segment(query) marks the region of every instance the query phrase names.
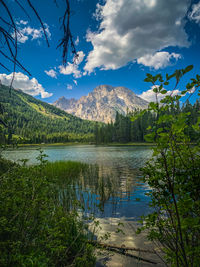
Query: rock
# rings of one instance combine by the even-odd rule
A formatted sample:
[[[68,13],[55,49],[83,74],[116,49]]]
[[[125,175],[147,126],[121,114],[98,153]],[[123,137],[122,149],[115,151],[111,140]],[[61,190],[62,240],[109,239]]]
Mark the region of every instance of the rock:
[[[75,98],[67,99],[64,97],[59,98],[53,105],[59,108],[64,110],[68,113],[72,114],[81,118],[84,119],[96,121],[106,122],[115,121],[116,111],[124,115],[129,111],[132,111],[136,109],[143,109],[148,106],[148,102],[141,98],[137,96],[134,92],[127,88],[123,87],[116,87],[105,85],[101,85],[96,87],[93,91],[86,96],[82,96],[79,100],[73,99]]]

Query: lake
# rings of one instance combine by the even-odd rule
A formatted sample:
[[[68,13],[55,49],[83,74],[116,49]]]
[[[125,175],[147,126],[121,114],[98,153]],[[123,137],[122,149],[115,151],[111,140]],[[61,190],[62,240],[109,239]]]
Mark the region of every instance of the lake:
[[[100,233],[102,235],[108,232],[112,233],[108,241],[112,243],[123,244],[127,246],[140,247],[149,246],[148,242],[135,236],[135,230],[137,227],[137,222],[142,215],[146,214],[151,210],[148,206],[149,198],[144,194],[150,191],[148,185],[142,182],[142,175],[140,168],[144,166],[146,161],[152,156],[152,149],[148,146],[106,146],[84,145],[73,145],[71,146],[43,146],[42,149],[47,156],[49,161],[65,160],[78,161],[90,164],[98,164],[99,176],[103,177],[103,189],[107,192],[107,188],[112,189],[112,194],[108,194],[104,201],[103,210],[96,210],[95,213],[96,218],[100,221],[101,228]],[[17,161],[23,159],[29,159],[28,164],[36,164],[37,162],[36,158],[39,154],[37,147],[22,147],[15,150],[8,150],[3,152],[3,155],[10,160]],[[96,177],[94,175],[94,179],[84,182],[91,193],[94,200],[98,202],[100,197],[98,194],[99,190],[93,191],[94,183],[99,185],[99,181],[95,181]],[[110,266],[115,266],[114,262],[122,262],[118,266],[133,266],[133,259],[130,259],[130,263],[120,255],[120,257],[115,255],[110,261]],[[122,228],[125,234],[116,233],[119,222],[124,224],[124,228]],[[125,265],[122,264],[124,260]],[[87,201],[85,195],[85,201]],[[147,266],[143,264],[142,266]]]
[[[49,161],[65,160],[78,161],[91,164],[98,164],[101,176],[109,176],[112,180],[112,185],[115,192],[114,196],[115,200],[115,208],[112,207],[113,199],[108,199],[104,206],[104,212],[97,215],[101,217],[125,217],[132,220],[134,219],[138,220],[140,216],[148,211],[148,198],[144,195],[149,189],[147,185],[142,182],[141,172],[139,170],[152,155],[152,150],[146,146],[106,146],[84,145],[74,145],[70,146],[44,146],[42,149],[47,156]],[[36,164],[37,162],[36,158],[39,154],[38,148],[33,147],[22,147],[17,149],[4,151],[2,155],[11,160],[16,161],[24,159],[29,159],[28,164]],[[91,187],[89,183],[87,187]]]

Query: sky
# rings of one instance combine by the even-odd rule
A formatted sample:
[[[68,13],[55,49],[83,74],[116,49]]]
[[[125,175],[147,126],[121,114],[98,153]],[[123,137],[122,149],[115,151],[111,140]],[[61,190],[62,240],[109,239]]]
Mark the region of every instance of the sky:
[[[62,66],[62,50],[56,48],[62,36],[62,31],[59,20],[63,15],[65,8],[65,1],[57,0],[58,6],[56,6],[54,1],[46,0],[41,1],[31,0],[37,10],[44,23],[50,46],[48,47],[40,24],[37,18],[27,5],[25,10],[30,14],[30,18],[17,6],[15,1],[8,0],[9,8],[14,17],[15,22],[18,27],[18,59],[31,74],[30,76],[17,67],[13,87],[51,104],[62,96],[69,98],[73,97],[77,99],[84,95],[86,95],[99,85],[106,84],[114,86],[124,86],[130,89],[136,94],[148,101],[154,101],[154,96],[151,84],[143,82],[147,73],[155,74],[160,73],[164,75],[173,73],[177,69],[184,68],[188,65],[194,64],[193,70],[184,77],[178,87],[176,93],[184,89],[185,84],[198,74],[200,74],[200,1],[194,0],[108,0],[101,1],[97,0],[71,0],[71,19],[70,24],[71,30],[79,57],[75,64],[73,64],[73,55],[69,49],[67,66]],[[9,85],[12,78],[13,66],[0,53],[0,63],[4,64],[10,70],[8,71],[0,66],[0,79],[3,84]],[[5,10],[0,5],[0,17],[7,19]],[[195,92],[190,99],[193,103],[198,96]],[[173,82],[166,89],[170,92],[173,87]],[[0,25],[5,27],[4,22],[0,19]],[[27,1],[22,0],[21,4]],[[8,51],[3,50],[6,54]]]

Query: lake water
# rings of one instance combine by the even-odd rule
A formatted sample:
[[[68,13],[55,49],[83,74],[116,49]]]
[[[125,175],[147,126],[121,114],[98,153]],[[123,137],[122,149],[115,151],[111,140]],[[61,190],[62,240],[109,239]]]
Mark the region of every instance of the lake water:
[[[90,191],[94,201],[98,202],[100,198],[98,187],[103,181],[104,199],[103,211],[96,209],[95,214],[101,224],[100,236],[108,232],[112,234],[109,239],[109,243],[142,248],[149,248],[152,244],[147,242],[146,238],[136,237],[135,230],[138,226],[137,222],[141,216],[146,214],[151,210],[148,206],[149,198],[144,194],[150,191],[148,185],[142,182],[142,175],[140,168],[144,166],[146,161],[151,157],[152,151],[150,147],[146,146],[106,146],[84,145],[75,145],[73,146],[45,146],[41,148],[48,157],[49,161],[65,160],[78,161],[91,164],[97,164],[99,167],[99,176],[103,177],[100,182],[94,179],[100,179],[95,176],[84,182],[84,186]],[[8,159],[15,161],[23,159],[29,159],[28,164],[33,164],[37,163],[36,157],[40,154],[36,147],[24,147],[13,150],[4,151],[3,154]],[[109,258],[106,266],[148,266],[144,262],[140,265],[133,259],[129,259],[115,254],[115,255]],[[123,230],[125,234],[115,233],[119,222],[124,224]],[[106,194],[111,188],[112,194]],[[85,194],[85,202],[87,202],[87,194]]]
[[[97,164],[99,167],[100,176],[109,177],[114,193],[105,203],[104,208],[104,212],[98,213],[98,217],[126,217],[127,219],[136,220],[142,215],[148,213],[148,198],[144,195],[149,189],[147,185],[142,182],[141,172],[139,170],[152,155],[152,150],[146,146],[105,146],[83,145],[77,145],[75,146],[44,146],[42,149],[47,156],[49,161],[65,160],[78,161],[91,164]],[[3,155],[10,160],[17,161],[23,159],[29,159],[28,164],[33,164],[37,163],[36,157],[39,155],[38,149],[34,147],[24,147],[14,150],[10,150],[3,152]],[[86,186],[90,187],[90,183]]]

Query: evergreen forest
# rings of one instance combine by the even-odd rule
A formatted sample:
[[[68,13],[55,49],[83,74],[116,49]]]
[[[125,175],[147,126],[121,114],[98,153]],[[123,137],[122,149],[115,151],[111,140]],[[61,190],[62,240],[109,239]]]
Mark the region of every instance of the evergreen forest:
[[[1,143],[25,143],[33,144],[44,143],[75,142],[88,142],[93,140],[95,122],[83,120],[65,112],[59,109],[54,106],[36,99],[33,97],[18,90],[13,89],[10,91],[9,87],[0,84],[0,101],[3,110],[1,112],[3,117],[3,121],[5,122],[7,127],[0,126],[0,138]]]
[[[140,142],[148,142],[148,136],[149,132],[151,132],[155,130],[157,118],[156,114],[151,111],[147,110],[144,112],[139,111],[141,110],[136,110],[132,112],[127,112],[127,114],[123,115],[117,112],[115,122],[100,125],[96,122],[95,129],[95,144],[112,143],[117,143]],[[188,123],[187,133],[190,137],[192,141],[196,141],[198,137],[197,132],[193,129],[192,125],[196,123],[198,119],[200,108],[200,103],[198,99],[193,105],[188,100],[181,106],[179,102],[173,108],[169,108],[162,111],[162,115],[170,115],[174,116],[183,113],[187,113],[189,114],[187,119]]]

